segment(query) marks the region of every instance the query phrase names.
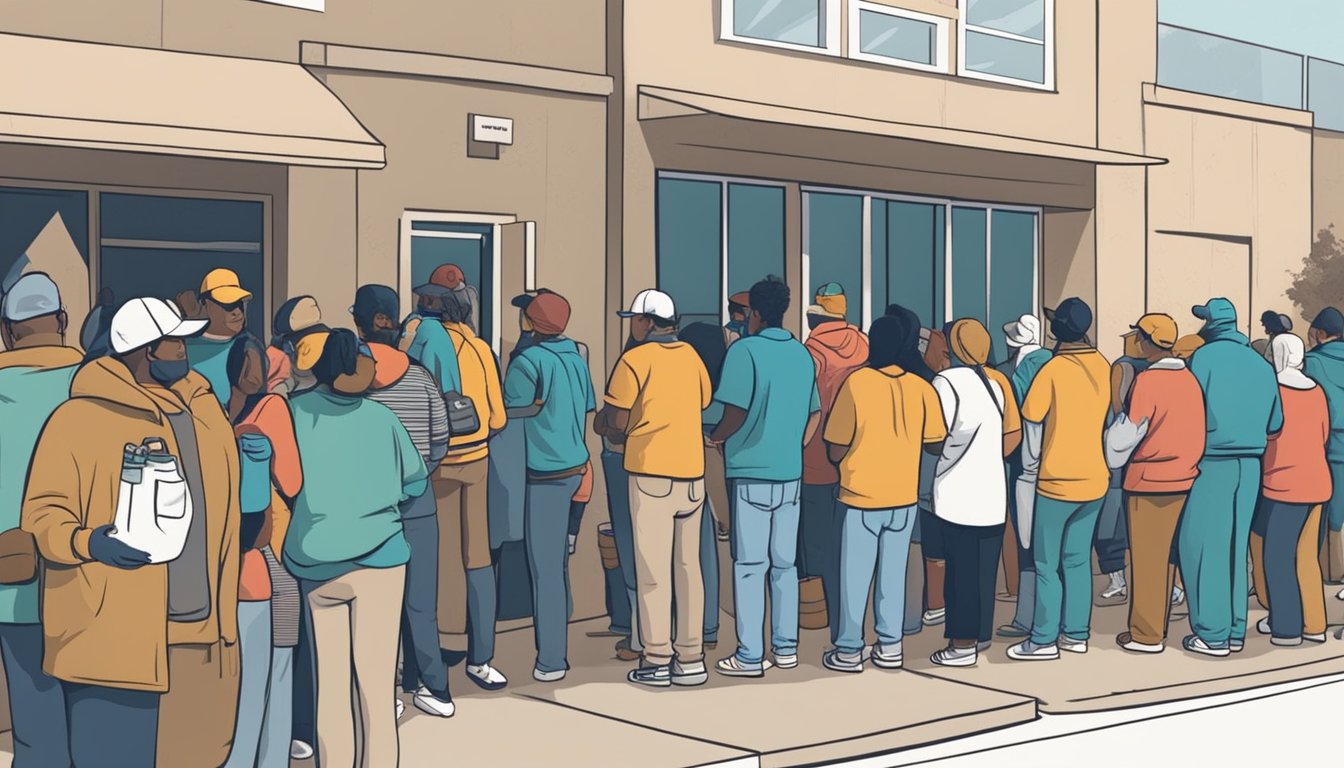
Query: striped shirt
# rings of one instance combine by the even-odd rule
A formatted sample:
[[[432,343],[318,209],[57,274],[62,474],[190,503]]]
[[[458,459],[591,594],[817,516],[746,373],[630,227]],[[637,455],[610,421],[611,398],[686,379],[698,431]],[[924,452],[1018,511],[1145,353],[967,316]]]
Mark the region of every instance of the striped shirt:
[[[412,363],[405,374],[396,382],[384,388],[370,391],[367,397],[388,407],[407,430],[415,447],[427,464],[442,457],[449,439],[449,426],[446,407],[438,384],[424,366]]]

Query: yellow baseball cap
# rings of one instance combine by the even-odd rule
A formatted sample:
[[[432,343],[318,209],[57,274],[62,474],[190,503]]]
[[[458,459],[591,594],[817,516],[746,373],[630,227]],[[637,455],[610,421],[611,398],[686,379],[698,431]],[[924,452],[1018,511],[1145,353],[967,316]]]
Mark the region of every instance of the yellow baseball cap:
[[[205,276],[198,292],[202,298],[208,297],[219,304],[231,304],[252,299],[252,294],[241,287],[239,278],[234,271],[224,268],[219,268],[211,271]]]
[[[1125,334],[1127,336],[1137,332],[1143,332],[1156,346],[1169,350],[1174,347],[1179,337],[1177,325],[1174,319],[1170,315],[1159,313],[1152,313],[1142,316],[1129,333]]]
[[[306,335],[298,341],[295,347],[295,360],[294,367],[300,371],[310,371],[321,356],[330,333],[326,331],[320,331]]]

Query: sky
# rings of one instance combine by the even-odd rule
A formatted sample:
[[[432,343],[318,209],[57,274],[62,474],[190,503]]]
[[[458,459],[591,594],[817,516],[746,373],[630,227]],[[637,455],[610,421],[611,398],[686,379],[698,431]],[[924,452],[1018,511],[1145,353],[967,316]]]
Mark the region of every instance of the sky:
[[[1338,62],[1344,63],[1344,0],[1159,0],[1159,15],[1161,21]]]

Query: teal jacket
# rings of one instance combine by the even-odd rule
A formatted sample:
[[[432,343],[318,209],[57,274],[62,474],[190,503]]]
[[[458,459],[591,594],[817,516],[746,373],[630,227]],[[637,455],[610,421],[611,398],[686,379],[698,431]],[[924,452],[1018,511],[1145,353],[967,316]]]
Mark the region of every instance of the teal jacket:
[[[234,338],[222,339],[199,336],[186,339],[187,356],[191,367],[208,381],[212,390],[226,410],[232,389],[227,370],[227,363],[230,350],[235,342]]]
[[[1011,378],[1011,383],[1018,406],[1022,404],[1036,376],[1044,365],[1052,359],[1053,355],[1050,351],[1042,348],[1033,351],[1027,354],[1014,369]]]
[[[1326,396],[1331,430],[1327,451],[1327,457],[1331,463],[1344,463],[1344,341],[1337,340],[1328,342],[1313,349],[1305,354],[1304,373],[1318,383]]]
[[[581,467],[589,461],[589,454],[585,441],[586,414],[595,410],[595,396],[590,373],[574,341],[563,337],[546,340],[527,348],[510,365],[502,383],[505,408],[528,407],[538,401],[542,402],[541,411],[523,421],[527,449],[526,460],[528,471],[539,474],[553,474]]]
[[[1207,427],[1205,457],[1258,457],[1264,454],[1268,435],[1280,432],[1283,424],[1282,406],[1273,367],[1249,346],[1249,339],[1236,329],[1236,316],[1231,304],[1224,299],[1213,299],[1206,308],[1210,316],[1200,334],[1206,342],[1191,358],[1189,366],[1204,393]]]
[[[427,467],[405,428],[388,407],[371,400],[335,394],[324,386],[294,396],[290,402],[305,483],[296,500],[283,551],[285,564],[296,577],[312,581],[326,581],[362,567],[393,567],[407,563],[410,554],[403,533],[399,504],[406,499],[420,496],[427,489]]]
[[[406,351],[408,355],[428,370],[439,384],[442,393],[454,392],[461,393],[462,389],[460,369],[455,346],[448,332],[439,319],[428,317],[421,318],[417,315],[410,315],[402,326],[416,318],[420,319],[412,341]]]
[[[0,495],[0,531],[18,528],[29,465],[40,434],[47,420],[57,407],[68,399],[72,379],[83,357],[77,349],[60,346],[41,346],[0,352]],[[35,582],[19,585],[0,585],[0,624],[35,624],[39,622],[39,587]]]

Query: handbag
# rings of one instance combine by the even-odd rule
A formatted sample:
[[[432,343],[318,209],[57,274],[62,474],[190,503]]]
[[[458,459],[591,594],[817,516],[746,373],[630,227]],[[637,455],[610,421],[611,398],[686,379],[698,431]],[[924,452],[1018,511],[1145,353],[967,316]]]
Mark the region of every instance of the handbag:
[[[450,437],[462,437],[476,434],[480,429],[481,423],[475,403],[471,398],[457,391],[447,391],[443,396],[447,412]],[[466,338],[449,330],[449,336],[453,340],[455,354],[460,361],[463,347],[466,343]],[[457,338],[461,338],[461,343],[457,343]]]
[[[13,528],[0,533],[0,584],[14,585],[33,581],[37,575],[37,551],[33,535],[18,528]]]

